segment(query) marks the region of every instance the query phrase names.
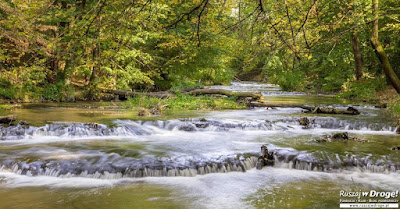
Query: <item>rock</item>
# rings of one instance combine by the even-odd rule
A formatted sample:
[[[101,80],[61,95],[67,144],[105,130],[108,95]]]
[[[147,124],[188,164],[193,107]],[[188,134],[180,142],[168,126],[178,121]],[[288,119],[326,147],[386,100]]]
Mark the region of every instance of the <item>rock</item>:
[[[396,130],[396,134],[400,134],[400,126],[398,126]]]
[[[30,126],[28,125],[30,124],[25,121],[21,121],[17,124],[23,126]]]
[[[256,166],[256,169],[260,170],[265,166],[264,161],[264,159],[261,155],[258,159]]]
[[[311,128],[311,126],[314,122],[316,120],[312,119],[308,119],[307,117],[302,117],[304,118],[300,118],[299,121],[300,125],[304,126],[302,127],[306,129]]]
[[[198,128],[204,128],[202,129],[209,127],[210,124],[208,123],[194,123],[194,125]]]
[[[186,123],[187,124],[183,124],[179,126],[178,125],[178,130],[183,131],[191,132],[196,131],[196,127],[192,124]]]
[[[368,142],[368,140],[362,139],[355,137],[350,137],[347,132],[344,132],[340,133],[336,133],[330,136],[325,136],[322,138],[317,139],[314,141],[319,142],[341,142],[354,141],[362,143],[367,142]]]
[[[345,141],[349,140],[349,137],[347,132],[342,132],[344,133],[339,133],[333,134],[330,138],[334,141]]]
[[[274,164],[274,153],[272,152],[268,152],[268,148],[264,145],[262,146],[261,147],[261,154],[258,159],[256,166],[257,169],[259,170],[263,168],[265,166],[273,166]]]
[[[28,123],[25,121],[21,121],[17,124],[20,126],[25,129],[29,128],[29,123]]]
[[[6,116],[0,116],[0,124],[10,124],[15,121],[16,121],[17,117],[16,115],[10,115]]]
[[[204,118],[200,118],[199,121],[202,122],[206,122],[208,121]]]
[[[368,140],[364,139],[357,138],[355,137],[351,137],[352,140],[356,141],[361,143],[368,142]]]
[[[320,138],[315,140],[317,142],[329,142],[329,138],[325,137],[324,138]]]
[[[392,147],[391,150],[394,150],[392,151],[396,150],[400,150],[400,145],[396,145]]]
[[[89,127],[97,130],[99,128],[99,124],[97,123],[92,122],[92,123],[87,124]]]
[[[360,113],[358,110],[352,107],[348,107],[347,110],[347,111],[352,113],[352,115],[359,115]]]

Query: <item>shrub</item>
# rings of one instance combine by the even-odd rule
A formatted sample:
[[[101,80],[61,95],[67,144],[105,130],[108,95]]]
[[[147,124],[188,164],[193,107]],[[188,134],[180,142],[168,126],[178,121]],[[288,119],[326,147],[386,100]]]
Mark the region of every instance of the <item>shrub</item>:
[[[339,97],[343,97],[343,98],[356,100],[368,102],[377,102],[377,100],[375,96],[377,92],[385,89],[386,87],[386,83],[385,79],[381,78],[367,78],[367,79],[359,81],[348,81],[344,84],[343,85],[343,92],[339,94]]]

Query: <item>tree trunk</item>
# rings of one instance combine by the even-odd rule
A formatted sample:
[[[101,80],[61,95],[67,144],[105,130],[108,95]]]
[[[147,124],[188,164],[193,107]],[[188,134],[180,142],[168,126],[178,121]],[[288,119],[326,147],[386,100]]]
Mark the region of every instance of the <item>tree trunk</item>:
[[[97,74],[100,70],[100,47],[97,43],[93,49],[92,55],[93,55],[94,64],[90,78],[89,82],[89,86],[94,88],[97,82]]]
[[[296,104],[270,104],[262,102],[252,102],[251,101],[250,106],[255,107],[257,107],[278,108],[276,107],[285,108],[301,108],[307,110],[305,113],[320,114],[336,114],[355,115],[359,115],[360,113],[356,108],[350,107],[346,109],[338,108],[334,108],[319,106],[312,106]]]
[[[352,34],[352,45],[354,57],[355,63],[355,70],[356,78],[357,80],[361,80],[363,77],[363,71],[362,56],[360,46],[359,36],[357,30],[354,30]]]
[[[61,41],[59,42],[58,49],[56,49],[58,53],[57,54],[57,68],[56,77],[57,81],[61,81],[64,82],[66,78],[66,70],[68,66],[69,62],[68,57],[67,43],[63,41],[64,35],[66,31],[69,24],[69,23],[64,20],[59,23],[59,33],[58,35]],[[68,8],[68,2],[66,1],[61,1],[61,8],[64,12],[69,9]]]
[[[100,71],[101,63],[100,50],[101,44],[100,46],[101,26],[101,15],[100,17],[101,7],[100,10],[96,18],[97,18],[97,29],[95,38],[96,43],[94,47],[93,46],[93,50],[92,54],[94,63],[92,70],[92,71],[89,82],[89,99],[95,99],[96,95],[97,88],[98,82],[98,74]]]
[[[219,89],[197,89],[186,93],[188,94],[195,95],[195,96],[200,95],[210,95],[214,94],[221,95],[230,96],[234,96],[238,98],[241,98],[250,97],[255,100],[258,100],[262,98],[262,96],[260,93],[244,92],[235,92],[227,90]]]
[[[375,20],[373,22],[372,28],[371,43],[374,50],[382,65],[382,67],[386,76],[389,80],[393,87],[396,89],[397,93],[400,93],[400,81],[398,77],[394,71],[390,63],[387,55],[384,50],[384,49],[379,40],[378,33],[378,28],[379,30],[378,23],[378,13],[379,9],[378,2],[380,0],[372,0],[374,9],[373,10]]]

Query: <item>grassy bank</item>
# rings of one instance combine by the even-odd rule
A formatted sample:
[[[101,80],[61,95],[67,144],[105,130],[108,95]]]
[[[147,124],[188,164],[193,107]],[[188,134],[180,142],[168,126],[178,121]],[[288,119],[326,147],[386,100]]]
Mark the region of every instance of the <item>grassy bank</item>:
[[[387,85],[386,81],[382,79],[380,80],[369,80],[367,79],[359,82],[354,82],[350,85],[346,86],[344,91],[338,94],[338,97],[342,98],[349,99],[355,102],[362,102],[384,108],[391,113],[392,116],[396,118],[400,121],[400,96],[393,87]]]
[[[160,114],[167,110],[212,110],[235,109],[246,109],[246,105],[242,103],[237,103],[237,98],[233,97],[219,97],[206,95],[202,96],[195,96],[183,94],[177,94],[176,97],[166,98],[163,99],[159,98],[143,96],[133,97],[129,97],[128,100],[122,102],[118,102],[100,101],[100,107],[108,107],[115,106],[126,109],[139,109],[139,114],[145,115]]]
[[[384,91],[380,92],[376,95],[376,99],[380,100],[379,101],[378,104],[381,106],[386,107],[387,111],[388,111],[396,118],[400,121],[400,97],[398,93],[393,88],[389,88]]]

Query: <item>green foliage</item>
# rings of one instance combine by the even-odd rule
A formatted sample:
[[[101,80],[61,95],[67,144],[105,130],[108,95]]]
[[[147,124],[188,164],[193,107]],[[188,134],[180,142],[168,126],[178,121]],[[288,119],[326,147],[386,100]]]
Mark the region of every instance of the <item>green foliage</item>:
[[[141,96],[130,98],[129,97],[127,102],[122,103],[123,106],[133,108],[137,108],[138,107],[148,109],[152,109],[156,108],[176,110],[188,110],[211,109],[243,109],[247,106],[237,104],[235,98],[223,97],[201,96],[194,96],[183,94],[178,94],[176,98],[161,99],[152,97]]]
[[[0,104],[0,110],[11,110],[13,107],[11,105],[5,104]]]
[[[287,91],[300,91],[304,90],[305,80],[305,76],[303,72],[299,71],[294,71],[292,72],[285,72],[278,75],[276,79],[276,83],[277,83],[281,86],[282,90]]]
[[[394,117],[399,118],[400,118],[400,99],[398,98],[396,99],[395,99],[389,102],[387,107],[391,113],[392,113]]]
[[[377,92],[382,91],[387,88],[386,87],[386,80],[381,78],[378,78],[374,79],[370,78],[368,79],[356,82],[352,81],[350,82],[346,82],[344,85],[344,91],[338,95],[340,96],[338,97],[355,100],[369,102],[377,102],[376,97]]]
[[[369,43],[370,31],[369,24],[373,18],[371,0],[339,0],[332,4],[330,0],[315,0],[259,1],[243,0],[238,2],[233,0],[222,1],[212,0],[183,1],[169,0],[152,1],[140,0],[135,2],[116,0],[111,3],[107,1],[62,1],[39,0],[35,1],[15,0],[0,2],[0,96],[7,99],[23,101],[36,101],[40,100],[63,101],[74,100],[76,90],[86,99],[100,99],[102,89],[140,90],[144,91],[177,89],[205,85],[226,84],[235,78],[266,80],[280,85],[284,90],[293,91],[343,92],[344,97],[353,97],[358,92],[364,98],[381,88],[367,86],[380,81],[382,72],[379,61]],[[386,13],[380,17],[380,38],[395,71],[400,74],[400,38],[399,34],[400,2],[396,0],[382,0],[379,7]],[[369,76],[365,84],[354,82],[354,60],[351,35],[355,29],[359,35],[364,73]],[[181,108],[188,100],[194,103],[186,108],[201,108],[199,102],[205,102],[205,106],[211,108],[225,105],[210,102],[207,97],[204,101],[180,95],[178,99],[186,102],[164,104]]]
[[[58,85],[52,84],[51,84],[44,90],[43,95],[44,99],[52,101],[58,101],[60,94],[59,90],[57,86]]]
[[[4,87],[0,88],[0,96],[6,99],[12,100],[16,98],[17,94],[17,90],[11,86],[12,87]]]

